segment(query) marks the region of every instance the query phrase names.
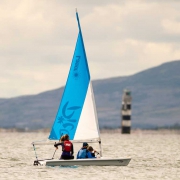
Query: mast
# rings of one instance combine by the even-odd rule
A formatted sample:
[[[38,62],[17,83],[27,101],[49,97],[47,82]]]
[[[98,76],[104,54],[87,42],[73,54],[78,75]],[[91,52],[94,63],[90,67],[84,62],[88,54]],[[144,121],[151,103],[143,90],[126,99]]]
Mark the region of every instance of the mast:
[[[98,140],[99,144],[100,151],[100,155],[102,158],[102,151],[101,142],[100,133],[98,121],[96,106],[94,96],[92,85],[91,80],[90,78],[90,84],[91,96],[93,104],[94,111],[96,123],[97,129],[99,136],[99,142]],[[79,29],[79,33],[81,37],[82,41],[83,47],[84,52],[87,65],[88,68],[87,58],[86,56],[86,52],[85,50],[83,38],[81,29],[78,13],[76,8],[76,15]]]

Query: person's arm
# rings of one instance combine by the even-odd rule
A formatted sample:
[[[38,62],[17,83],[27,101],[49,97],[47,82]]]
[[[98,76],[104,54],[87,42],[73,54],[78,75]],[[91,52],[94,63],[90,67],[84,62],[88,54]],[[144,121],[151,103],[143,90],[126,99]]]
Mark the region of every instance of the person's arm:
[[[63,143],[58,142],[60,143],[55,143],[54,146],[55,147],[57,148],[59,145],[63,145]]]
[[[88,151],[87,153],[87,157],[90,158],[95,158],[97,157],[93,157],[91,153]]]

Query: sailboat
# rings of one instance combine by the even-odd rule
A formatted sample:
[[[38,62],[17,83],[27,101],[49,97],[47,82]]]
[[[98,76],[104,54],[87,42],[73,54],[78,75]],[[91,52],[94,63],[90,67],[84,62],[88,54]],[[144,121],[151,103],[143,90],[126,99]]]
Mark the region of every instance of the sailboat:
[[[53,159],[38,160],[37,155],[35,160],[34,165],[59,166],[70,166],[74,165],[89,166],[127,166],[132,158],[106,158],[102,156],[101,140],[97,114],[92,85],[90,75],[86,54],[78,14],[76,10],[76,16],[78,24],[79,31],[75,49],[66,84],[62,97],[58,111],[48,138],[48,143],[60,140],[61,136],[64,134],[68,134],[70,138],[71,142],[76,143],[84,142],[93,143],[99,143],[100,154],[99,158],[86,159],[58,160]],[[32,142],[35,151],[35,145],[40,142]]]

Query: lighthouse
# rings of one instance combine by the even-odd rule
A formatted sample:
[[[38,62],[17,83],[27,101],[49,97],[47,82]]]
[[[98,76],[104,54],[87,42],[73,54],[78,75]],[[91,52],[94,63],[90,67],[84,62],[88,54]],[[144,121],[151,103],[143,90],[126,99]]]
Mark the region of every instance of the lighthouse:
[[[130,134],[131,128],[131,101],[132,103],[131,91],[125,89],[123,93],[122,100],[121,116],[122,117],[121,126],[121,133],[124,134]]]

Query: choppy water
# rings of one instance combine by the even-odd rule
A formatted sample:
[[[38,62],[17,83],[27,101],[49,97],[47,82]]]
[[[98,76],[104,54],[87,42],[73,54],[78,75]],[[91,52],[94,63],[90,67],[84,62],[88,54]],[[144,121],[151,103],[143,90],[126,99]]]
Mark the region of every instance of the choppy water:
[[[118,133],[102,133],[101,136],[102,140],[103,156],[108,157],[133,157],[129,165],[124,167],[98,167],[94,166],[80,167],[73,167],[65,168],[58,167],[32,166],[35,159],[35,154],[31,142],[33,141],[45,139],[49,135],[46,133],[0,133],[0,180],[8,179],[9,180],[19,179],[23,180],[50,179],[68,179],[74,180],[78,179],[97,180],[114,180],[118,179],[135,180],[165,180],[163,179],[172,180],[180,180],[180,133],[157,133],[151,132],[149,133],[140,131],[136,131],[130,135],[122,135]],[[51,146],[39,147],[38,145],[37,150],[37,154],[39,158],[52,158],[55,149]],[[81,144],[75,144],[75,152],[81,147]],[[61,150],[59,149],[55,155],[56,159],[60,156]],[[39,155],[43,154],[43,156]]]

